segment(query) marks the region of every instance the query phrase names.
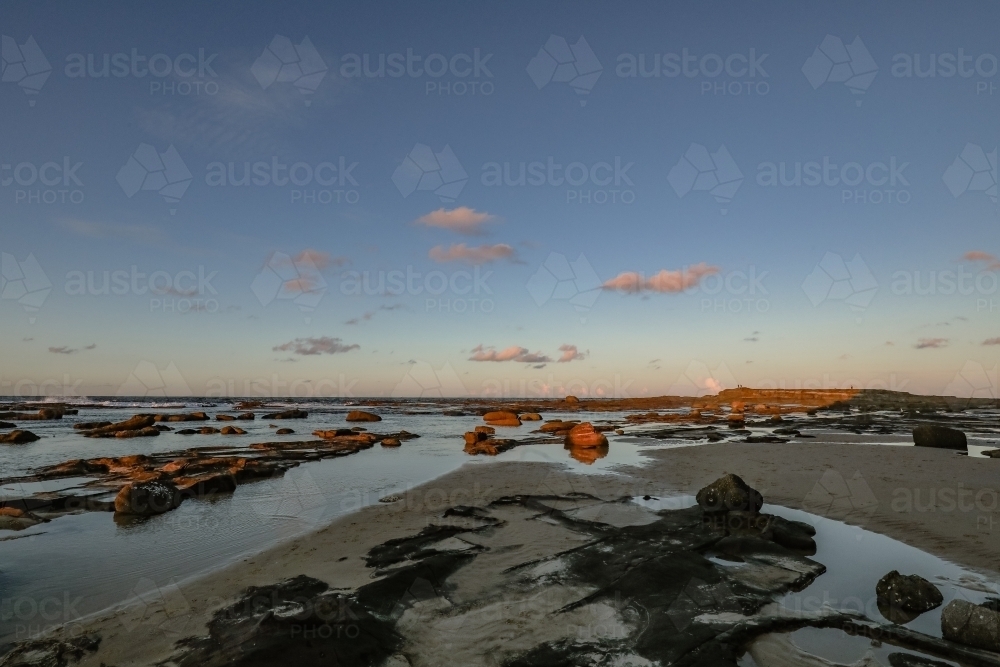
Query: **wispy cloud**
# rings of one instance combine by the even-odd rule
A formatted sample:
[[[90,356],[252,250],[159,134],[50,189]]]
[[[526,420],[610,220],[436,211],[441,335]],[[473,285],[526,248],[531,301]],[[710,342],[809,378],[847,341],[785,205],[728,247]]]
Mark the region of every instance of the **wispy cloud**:
[[[482,235],[484,232],[483,225],[496,220],[496,216],[484,212],[480,212],[468,207],[461,206],[454,209],[441,208],[421,216],[416,222],[425,226],[445,229],[467,235]]]
[[[758,342],[759,340],[759,331],[754,331],[749,337],[742,339],[746,342]]]
[[[563,344],[558,349],[563,353],[557,361],[561,363],[570,362],[576,360],[584,360],[587,353],[578,351],[577,345]]]
[[[364,313],[360,316],[352,318],[344,322],[347,325],[356,325],[362,322],[371,320],[375,315],[377,311],[394,311],[403,308],[403,304],[395,304],[393,305],[381,306],[375,311],[369,311]]]
[[[644,274],[637,272],[624,272],[602,284],[605,289],[634,293],[649,291],[663,293],[678,293],[698,285],[704,277],[719,273],[719,268],[703,262],[683,269],[675,270],[663,269],[648,278]]]
[[[913,346],[917,349],[934,349],[946,347],[950,340],[946,338],[922,338]]]
[[[981,344],[985,346],[1000,345],[1000,337],[993,338],[987,339]]]
[[[102,238],[121,239],[151,245],[159,246],[169,241],[168,237],[161,229],[149,225],[125,224],[89,221],[72,218],[60,219],[60,224],[69,231],[79,236],[90,238]]]
[[[47,348],[50,353],[67,355],[77,353],[81,350],[78,348],[72,348],[68,346],[51,346]],[[92,350],[97,347],[95,343],[83,347],[82,350]]]
[[[324,337],[311,337],[307,338],[297,338],[284,344],[273,347],[272,351],[288,351],[300,355],[311,355],[344,353],[361,347],[357,344],[344,344],[340,338]]]
[[[549,357],[539,352],[531,352],[526,348],[518,346],[511,346],[499,351],[492,347],[485,347],[481,344],[472,349],[473,354],[469,359],[470,361],[485,362],[500,362],[511,361],[529,363],[547,363],[553,360]]]
[[[468,247],[464,244],[453,244],[446,249],[442,246],[436,246],[429,251],[429,257],[435,261],[441,263],[459,261],[474,265],[478,265],[502,259],[507,259],[511,261],[516,261],[516,254],[513,248],[506,244],[485,245],[476,247]]]

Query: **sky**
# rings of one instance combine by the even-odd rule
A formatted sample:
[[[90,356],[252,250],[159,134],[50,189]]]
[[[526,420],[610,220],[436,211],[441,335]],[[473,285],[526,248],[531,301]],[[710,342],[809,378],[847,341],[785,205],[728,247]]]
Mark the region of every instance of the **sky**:
[[[739,3],[460,2],[91,4],[36,2],[3,5],[0,156],[0,342],[0,395],[421,396],[637,396],[711,393],[734,386],[801,388],[853,387],[996,397],[1000,338],[1000,215],[997,203],[999,6],[986,3]]]

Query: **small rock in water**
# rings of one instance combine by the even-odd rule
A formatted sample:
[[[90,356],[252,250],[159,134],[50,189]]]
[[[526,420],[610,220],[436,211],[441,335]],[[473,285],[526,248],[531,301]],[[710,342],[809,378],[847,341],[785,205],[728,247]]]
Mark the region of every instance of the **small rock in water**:
[[[261,418],[271,420],[308,418],[308,412],[300,409],[290,409],[281,412],[266,414]]]
[[[880,613],[889,620],[896,623],[907,623],[920,614],[941,605],[943,601],[942,593],[927,580],[917,575],[903,575],[894,569],[880,579],[876,587],[877,602]]]
[[[929,447],[962,450],[967,450],[967,437],[962,431],[942,426],[931,424],[922,424],[915,427],[912,432],[915,445],[919,447]]]
[[[294,430],[290,428],[280,428],[275,431],[275,434],[280,435],[293,434]]]
[[[509,411],[493,411],[485,414],[483,418],[489,425],[498,426],[520,426],[521,422],[517,414]]]
[[[226,426],[221,429],[220,433],[225,435],[229,435],[233,434],[238,435],[246,434],[245,430],[241,428],[233,426]]]
[[[519,416],[521,421],[541,421],[542,419],[541,415],[537,413],[524,413]]]
[[[115,499],[114,504],[116,513],[129,515],[144,516],[151,516],[169,511],[179,506],[181,502],[181,495],[179,490],[172,482],[162,481],[150,481],[148,482],[137,482],[126,484],[119,492]]]
[[[0,435],[0,443],[15,444],[22,444],[36,441],[40,439],[40,437],[30,431],[22,430],[14,430],[9,433]]]
[[[400,447],[401,443],[399,439],[392,437],[384,438],[381,442],[381,447]]]

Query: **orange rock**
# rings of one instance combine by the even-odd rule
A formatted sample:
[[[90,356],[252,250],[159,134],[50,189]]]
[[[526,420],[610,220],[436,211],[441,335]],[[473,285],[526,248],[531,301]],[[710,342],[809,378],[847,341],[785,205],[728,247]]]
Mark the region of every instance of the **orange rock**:
[[[490,434],[494,434],[496,431],[494,427],[480,425],[475,427],[474,431],[479,433]]]
[[[376,414],[364,411],[354,410],[355,411],[350,411],[346,417],[346,421],[351,422],[372,422],[381,421],[381,417]]]
[[[479,442],[487,439],[488,435],[487,433],[479,431],[473,431],[471,432],[467,432],[464,434],[464,438],[466,445],[473,445]]]
[[[608,446],[608,441],[606,437],[595,429],[591,423],[587,422],[583,422],[571,428],[566,437],[566,444],[572,447],[576,448],[597,447]]]
[[[391,437],[389,438],[384,438],[381,443],[381,447],[400,447],[401,443],[399,439]]]

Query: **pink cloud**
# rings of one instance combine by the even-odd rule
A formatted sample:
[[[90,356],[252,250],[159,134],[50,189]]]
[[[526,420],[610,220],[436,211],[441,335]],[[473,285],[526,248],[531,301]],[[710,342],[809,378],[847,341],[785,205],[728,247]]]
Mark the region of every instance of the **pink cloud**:
[[[473,354],[468,360],[480,362],[499,362],[512,361],[526,363],[547,363],[553,360],[539,352],[530,353],[528,349],[518,346],[511,346],[499,351],[492,347],[485,347],[481,344],[472,349]]]
[[[564,344],[559,347],[559,350],[563,353],[557,361],[561,363],[568,362],[575,360],[582,360],[586,358],[586,353],[582,352],[579,352],[577,346],[568,344]]]
[[[982,251],[969,251],[962,256],[964,260],[972,262],[982,262],[987,263],[990,270],[1000,270],[1000,260],[995,256],[989,253]]]
[[[992,338],[985,340],[982,344],[982,345],[989,346],[996,345],[1000,345],[1000,337],[995,337],[997,338]]]
[[[514,249],[506,244],[486,245],[475,247],[468,247],[464,244],[452,244],[447,250],[442,246],[436,246],[429,251],[429,257],[439,263],[458,261],[476,265],[487,263],[501,259],[508,259],[512,260],[516,257]]]
[[[915,346],[916,349],[934,349],[946,347],[948,345],[949,339],[945,338],[921,338]]]
[[[496,216],[484,212],[480,212],[468,207],[463,206],[448,210],[443,207],[418,218],[416,222],[431,227],[446,229],[462,234],[473,235],[479,235],[483,233],[482,226],[486,223],[495,220]]]
[[[708,265],[703,262],[683,269],[677,270],[669,270],[663,269],[647,279],[641,274],[637,272],[624,272],[602,284],[605,289],[633,292],[651,291],[663,293],[678,293],[698,285],[704,277],[719,273],[718,267]]]

